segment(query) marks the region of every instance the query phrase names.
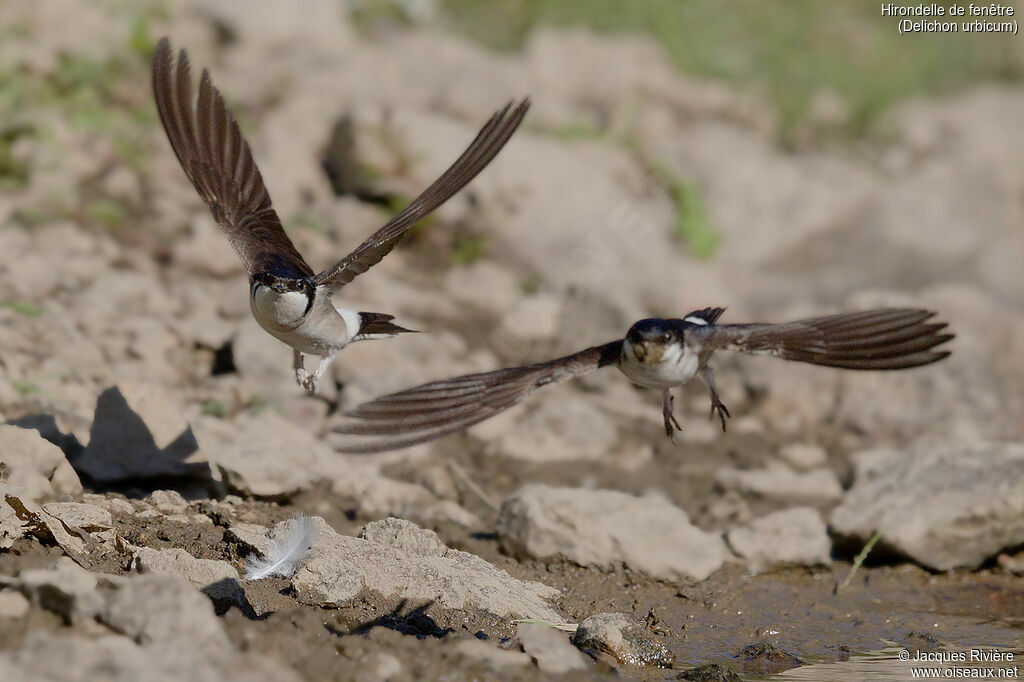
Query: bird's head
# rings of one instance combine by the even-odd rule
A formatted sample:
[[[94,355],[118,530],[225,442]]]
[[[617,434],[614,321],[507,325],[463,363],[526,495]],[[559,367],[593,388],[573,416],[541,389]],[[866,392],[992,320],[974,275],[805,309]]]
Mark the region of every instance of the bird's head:
[[[630,346],[634,355],[641,364],[652,364],[659,361],[668,346],[682,341],[682,330],[671,321],[654,318],[637,321],[630,329],[626,337],[626,341]]]
[[[304,277],[286,277],[280,276],[270,273],[261,273],[253,276],[253,280],[254,284],[265,286],[278,293],[283,294],[289,292],[297,292],[305,294],[307,296],[313,292],[313,285],[311,279]]]

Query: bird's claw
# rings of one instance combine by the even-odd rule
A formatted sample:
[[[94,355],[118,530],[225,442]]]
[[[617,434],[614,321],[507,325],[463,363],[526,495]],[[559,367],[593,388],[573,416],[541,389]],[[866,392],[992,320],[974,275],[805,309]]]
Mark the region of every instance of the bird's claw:
[[[726,406],[720,400],[713,400],[710,411],[709,419],[714,419],[716,411],[720,419],[723,432],[727,432],[726,423],[726,418],[731,416]]]
[[[303,368],[296,368],[296,378],[298,385],[304,389],[309,395],[317,395],[318,391],[318,384],[317,377]]]
[[[673,444],[677,444],[676,436],[676,432],[681,432],[682,428],[674,416],[670,415],[665,422],[666,433]]]
[[[677,444],[675,433],[683,431],[680,425],[674,414],[674,396],[669,395],[667,403],[664,407],[663,412],[666,434],[673,444]]]

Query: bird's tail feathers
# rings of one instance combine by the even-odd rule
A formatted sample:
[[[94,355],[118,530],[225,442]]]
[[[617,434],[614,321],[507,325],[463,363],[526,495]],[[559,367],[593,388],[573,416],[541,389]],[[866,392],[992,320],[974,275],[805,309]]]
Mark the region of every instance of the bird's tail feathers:
[[[401,327],[393,323],[394,315],[370,312],[359,312],[360,327],[359,331],[352,341],[390,337],[402,333],[418,333],[417,331]]]

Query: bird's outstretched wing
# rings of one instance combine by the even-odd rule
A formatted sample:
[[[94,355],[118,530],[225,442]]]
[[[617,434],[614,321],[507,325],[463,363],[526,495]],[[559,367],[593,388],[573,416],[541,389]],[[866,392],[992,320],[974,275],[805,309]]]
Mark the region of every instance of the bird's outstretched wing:
[[[335,428],[335,432],[352,435],[379,437],[371,442],[344,444],[338,448],[341,452],[368,453],[396,449],[432,440],[463,429],[493,416],[517,404],[536,389],[546,385],[585,375],[597,369],[618,362],[623,341],[615,341],[547,362],[467,375],[430,383],[378,398],[362,405],[346,414],[359,421],[350,422]]]
[[[157,45],[153,59],[152,80],[157,111],[171,145],[185,173],[209,208],[250,274],[270,273],[285,277],[311,277],[314,273],[284,232],[247,143],[218,90],[214,87],[207,71],[203,69],[196,97],[186,51],[180,50],[176,64],[169,41],[164,37]]]
[[[515,108],[511,102],[492,116],[461,156],[433,183],[400,212],[347,256],[336,264],[316,275],[315,283],[326,287],[333,293],[378,262],[392,250],[404,233],[418,221],[439,207],[464,187],[494,159],[521,123],[530,105],[529,99],[523,99]]]
[[[951,333],[941,333],[948,325],[942,322],[926,322],[937,313],[919,309],[881,309],[811,318],[783,324],[756,324],[710,325],[693,329],[688,333],[701,335],[704,348],[723,349],[755,354],[766,354],[789,360],[840,368],[862,370],[889,370],[911,368],[936,362],[950,355],[950,350],[934,350],[940,345],[955,337]]]
[[[722,307],[708,307],[688,313],[683,319],[686,322],[700,326],[714,325],[726,309]]]

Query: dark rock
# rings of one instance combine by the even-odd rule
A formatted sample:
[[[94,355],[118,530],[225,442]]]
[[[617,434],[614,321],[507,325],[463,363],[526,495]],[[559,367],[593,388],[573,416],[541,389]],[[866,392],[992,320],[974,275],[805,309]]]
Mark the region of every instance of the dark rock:
[[[666,646],[655,640],[645,632],[642,625],[631,620],[627,615],[618,613],[601,613],[590,617],[581,622],[573,638],[573,643],[581,649],[608,653],[622,663],[640,666],[653,666],[665,668],[671,668],[675,661],[675,656]]]
[[[699,666],[683,672],[676,676],[676,680],[685,680],[693,682],[739,682],[742,678],[735,672],[728,668],[713,663]]]
[[[792,654],[778,649],[769,643],[763,641],[745,646],[737,655],[743,662],[744,671],[748,674],[760,674],[765,675],[776,674],[788,669],[802,665],[802,661]]]

